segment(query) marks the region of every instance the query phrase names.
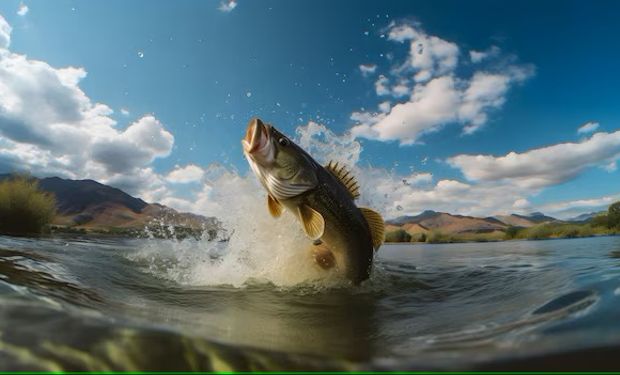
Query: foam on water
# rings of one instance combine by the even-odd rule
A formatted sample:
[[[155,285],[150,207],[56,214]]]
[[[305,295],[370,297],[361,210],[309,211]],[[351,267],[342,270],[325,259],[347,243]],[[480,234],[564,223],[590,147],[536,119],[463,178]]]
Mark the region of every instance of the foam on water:
[[[326,271],[317,266],[308,250],[312,243],[303,233],[297,220],[288,212],[278,219],[272,218],[268,212],[265,191],[251,171],[244,175],[220,165],[211,165],[207,170],[207,182],[204,188],[206,201],[196,205],[207,208],[203,215],[218,217],[225,229],[220,234],[219,239],[228,241],[156,241],[152,241],[130,257],[134,260],[146,262],[148,269],[157,275],[183,284],[196,286],[213,285],[230,285],[238,287],[255,282],[273,283],[278,286],[288,286],[308,284],[318,287],[342,286],[345,282],[336,270]],[[381,210],[380,207],[388,207],[388,194],[373,181],[392,181],[398,179],[384,170],[358,167],[359,157],[362,150],[361,144],[348,134],[338,136],[322,125],[312,122],[297,129],[295,141],[321,163],[333,160],[348,166],[358,178],[362,194],[358,204]]]

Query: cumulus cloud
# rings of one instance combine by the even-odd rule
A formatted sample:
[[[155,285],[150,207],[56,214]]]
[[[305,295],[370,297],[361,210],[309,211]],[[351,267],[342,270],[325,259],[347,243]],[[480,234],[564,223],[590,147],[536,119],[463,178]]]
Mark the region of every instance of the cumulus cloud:
[[[377,68],[377,65],[373,64],[360,64],[359,67],[361,74],[365,77],[374,74]]]
[[[391,71],[391,78],[381,74],[375,84],[375,91],[378,96],[391,96],[396,99],[405,98],[391,106],[388,112],[383,104],[376,113],[369,112],[364,115],[357,113],[350,118],[359,123],[351,129],[356,136],[383,141],[398,141],[403,145],[413,144],[424,134],[437,131],[449,124],[459,124],[463,129],[463,135],[471,134],[482,128],[489,120],[489,113],[502,107],[510,89],[533,75],[535,69],[529,65],[498,63],[487,66],[475,71],[468,77],[459,76],[456,69],[459,62],[459,47],[454,43],[428,34],[417,24],[391,24],[388,36],[389,40],[409,44],[409,52],[406,61]],[[478,62],[499,54],[500,50],[496,47],[491,47],[485,52],[479,52],[473,56]]]
[[[389,113],[373,116],[363,123],[353,128],[352,133],[357,136],[381,140],[400,140],[402,144],[412,144],[422,133],[438,129],[442,125],[455,120],[456,113],[454,109],[459,104],[459,96],[454,87],[454,79],[450,76],[446,76],[435,79],[424,85],[417,85],[410,101],[394,105]]]
[[[620,200],[620,194],[614,194],[605,196],[593,198],[562,201],[543,204],[540,209],[553,214],[560,218],[564,219],[574,217],[585,212],[593,212],[606,211],[609,205]]]
[[[205,173],[203,169],[195,164],[190,164],[183,167],[177,165],[174,170],[167,175],[166,180],[173,183],[185,183],[196,182],[200,181],[203,177]]]
[[[156,158],[168,156],[171,152],[174,141],[173,135],[165,129],[161,123],[151,115],[147,115],[130,125],[125,131],[112,134],[109,136],[94,140],[91,151],[92,159],[102,164],[109,173],[126,173],[130,172],[136,168],[148,165]]]
[[[378,105],[380,111],[384,113],[388,113],[390,111],[391,107],[391,105],[389,101],[385,101],[381,103],[380,102],[379,107]]]
[[[228,13],[234,10],[237,6],[237,1],[233,0],[223,0],[225,1],[221,1],[219,6],[218,9],[219,10],[223,12]]]
[[[450,73],[455,69],[458,63],[459,49],[457,45],[442,39],[436,36],[428,36],[422,29],[416,25],[401,25],[391,29],[387,39],[400,42],[409,41],[410,45],[410,49],[408,58],[403,69],[410,68],[415,71],[414,79],[418,82],[423,82],[427,81],[435,76]]]
[[[20,16],[25,16],[29,11],[29,9],[27,5],[22,2],[20,4],[16,13]]]
[[[73,67],[56,68],[43,61],[33,60],[9,50],[11,28],[0,15],[0,42],[4,48],[0,48],[0,168],[4,171],[27,171],[40,176],[56,175],[68,178],[90,178],[124,188],[134,194],[153,190],[164,182],[152,169],[151,164],[155,159],[168,156],[172,149],[174,137],[157,118],[151,115],[145,115],[122,129],[111,116],[113,112],[106,104],[93,102],[81,88],[79,83],[87,74],[83,68]]]
[[[401,82],[392,88],[392,95],[396,98],[407,96],[411,93],[411,89],[407,86],[406,82]]]
[[[500,54],[501,50],[499,47],[495,46],[491,46],[490,48],[484,51],[479,51],[471,50],[469,51],[470,59],[472,63],[479,63],[483,61],[484,60],[498,56]]]
[[[597,122],[589,121],[584,124],[578,128],[577,132],[580,134],[586,134],[591,133],[595,131],[599,128],[599,123]]]
[[[380,77],[375,82],[375,90],[376,94],[380,96],[389,95],[391,91],[388,87],[389,81],[389,79],[383,75],[378,76]]]
[[[9,47],[10,43],[12,28],[4,18],[1,14],[0,16],[0,49],[5,49]]]
[[[521,153],[511,152],[503,156],[481,155],[458,155],[448,159],[448,163],[452,166],[460,169],[468,180],[473,181],[491,182],[504,181],[523,187],[540,188],[562,183],[574,178],[586,168],[594,166],[604,166],[616,161],[620,158],[620,130],[613,133],[596,133],[588,139],[578,143],[565,143],[534,149]]]

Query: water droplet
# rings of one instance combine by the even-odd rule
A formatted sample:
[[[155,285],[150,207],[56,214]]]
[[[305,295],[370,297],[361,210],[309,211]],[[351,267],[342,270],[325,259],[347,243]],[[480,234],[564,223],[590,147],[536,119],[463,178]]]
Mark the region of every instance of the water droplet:
[[[247,96],[248,98],[252,96],[252,94],[249,90],[246,94],[246,98]]]
[[[281,107],[281,104],[278,102],[276,102],[276,106],[279,107]]]
[[[364,35],[367,36],[369,35],[369,31],[364,31]]]
[[[396,208],[398,211],[402,211],[403,209],[404,208],[400,205],[397,205]]]
[[[139,58],[143,58],[144,57],[144,53],[142,51],[138,51],[137,55],[138,55]]]

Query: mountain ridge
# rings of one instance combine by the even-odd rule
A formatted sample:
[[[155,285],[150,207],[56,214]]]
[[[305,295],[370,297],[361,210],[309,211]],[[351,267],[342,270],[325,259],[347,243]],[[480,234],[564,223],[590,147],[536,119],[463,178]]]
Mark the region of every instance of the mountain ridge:
[[[141,199],[130,195],[120,189],[88,179],[80,180],[65,179],[58,177],[50,177],[40,178],[29,176],[27,178],[36,180],[41,190],[54,195],[56,199],[57,214],[52,222],[53,226],[63,229],[70,228],[91,231],[98,231],[114,229],[137,230],[163,228],[175,227],[183,230],[200,231],[212,229],[217,227],[217,219],[191,213],[179,212],[174,209],[158,203],[148,203]],[[0,181],[11,178],[12,174],[0,174]]]

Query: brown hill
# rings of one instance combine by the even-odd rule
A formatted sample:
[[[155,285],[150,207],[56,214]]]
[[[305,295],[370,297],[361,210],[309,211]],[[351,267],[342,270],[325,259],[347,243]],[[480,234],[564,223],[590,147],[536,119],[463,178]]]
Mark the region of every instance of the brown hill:
[[[39,179],[32,177],[37,180],[40,188],[56,196],[57,215],[53,221],[54,225],[67,228],[91,230],[128,229],[142,230],[146,228],[158,230],[162,228],[166,230],[171,227],[187,231],[199,232],[217,228],[217,222],[214,218],[210,218],[190,213],[181,213],[171,208],[156,203],[152,204],[147,203],[126,193],[119,189],[90,180],[72,180],[55,177]],[[11,177],[5,174],[0,176],[0,180]]]
[[[529,215],[520,215],[516,214],[506,215],[501,215],[495,216],[496,219],[510,226],[523,227],[530,227],[534,226],[538,224],[557,221],[557,219],[543,214],[539,212],[536,212]]]
[[[426,211],[421,214],[416,216],[407,216],[388,221],[389,227],[385,230],[389,232],[391,227],[401,228],[411,234],[418,233],[426,233],[433,230],[440,231],[447,234],[466,233],[485,233],[505,230],[507,225],[493,218],[480,218],[468,216],[456,215],[440,212],[430,211]]]

